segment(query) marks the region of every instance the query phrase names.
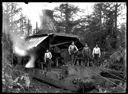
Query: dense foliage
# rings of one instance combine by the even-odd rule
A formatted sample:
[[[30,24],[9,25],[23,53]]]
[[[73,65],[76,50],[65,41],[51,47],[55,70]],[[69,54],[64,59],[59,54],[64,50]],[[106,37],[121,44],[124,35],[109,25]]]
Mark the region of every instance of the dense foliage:
[[[123,24],[122,23],[122,27],[120,28],[118,27],[117,26],[117,19],[120,14],[121,16],[121,9],[126,6],[122,3],[110,3],[106,2],[108,3],[97,3],[95,4],[93,9],[94,9],[93,13],[89,15],[86,15],[81,18],[75,16],[73,15],[78,15],[76,14],[82,11],[79,8],[67,3],[66,4],[62,4],[58,7],[55,8],[54,13],[54,18],[57,24],[56,25],[58,32],[72,33],[77,35],[81,36],[82,41],[85,42],[89,43],[89,46],[94,47],[97,42],[99,44],[101,48],[108,50],[113,49],[117,49],[122,41],[122,37],[120,36],[125,35],[122,33],[124,33],[121,28],[123,28],[125,28]],[[76,18],[76,19],[73,18],[77,17]]]
[[[19,92],[21,88],[22,89],[25,87],[22,87],[22,83],[19,83],[15,80],[21,77],[20,76],[24,75],[24,73],[18,73],[18,75],[16,75],[14,74],[18,72],[17,71],[14,67],[13,65],[14,61],[13,46],[13,42],[10,35],[11,35],[12,31],[13,32],[19,33],[23,35],[26,34],[27,37],[30,34],[25,32],[28,31],[29,31],[28,28],[30,29],[30,25],[28,23],[27,25],[27,20],[25,16],[24,17],[21,11],[22,11],[21,7],[20,9],[16,3],[3,3],[3,22],[2,39],[2,85],[3,83],[2,91],[5,92]],[[15,19],[17,15],[20,15],[19,18]],[[12,87],[14,86],[19,87],[14,89],[15,88]],[[18,63],[19,61],[20,60],[15,61]]]

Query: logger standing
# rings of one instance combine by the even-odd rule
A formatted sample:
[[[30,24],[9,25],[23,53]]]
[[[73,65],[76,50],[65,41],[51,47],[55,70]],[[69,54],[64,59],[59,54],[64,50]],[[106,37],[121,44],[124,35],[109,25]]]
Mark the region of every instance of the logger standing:
[[[93,49],[93,50],[92,54],[94,59],[94,63],[97,64],[99,60],[99,59],[101,56],[101,51],[97,44],[96,45]]]
[[[47,66],[46,65],[47,69],[51,69],[51,67],[52,59],[51,61],[52,56],[51,52],[48,50],[46,50],[46,53],[44,55],[44,62],[45,62]]]
[[[85,64],[85,65],[89,66],[89,62],[91,54],[91,50],[88,46],[87,43],[85,43],[85,48],[84,46],[82,52],[83,56],[83,59],[85,60],[83,60]]]
[[[77,47],[74,43],[73,41],[72,43],[69,47],[68,50],[70,57],[71,55],[72,64],[74,64],[76,53],[77,55],[78,49]]]

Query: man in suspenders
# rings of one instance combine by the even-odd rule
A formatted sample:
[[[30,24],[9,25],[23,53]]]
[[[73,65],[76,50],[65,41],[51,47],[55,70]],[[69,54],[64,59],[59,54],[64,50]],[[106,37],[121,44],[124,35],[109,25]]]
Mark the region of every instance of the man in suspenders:
[[[86,65],[89,66],[90,54],[91,51],[86,42],[85,45],[85,46],[82,51],[83,56],[83,60]]]

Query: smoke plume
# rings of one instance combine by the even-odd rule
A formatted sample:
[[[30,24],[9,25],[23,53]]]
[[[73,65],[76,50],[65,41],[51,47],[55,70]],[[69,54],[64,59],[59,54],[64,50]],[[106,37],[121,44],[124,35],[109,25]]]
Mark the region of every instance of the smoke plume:
[[[42,10],[42,16],[40,17],[41,19],[41,27],[39,27],[43,30],[49,31],[48,30],[53,32],[57,31],[56,30],[54,23],[53,15],[53,11],[47,9],[43,9],[45,10]]]
[[[22,57],[25,56],[30,56],[30,60],[28,62],[25,67],[29,68],[30,66],[31,68],[34,67],[35,58],[34,49],[33,51],[31,47],[29,47],[30,42],[25,40],[26,37],[21,34],[22,31],[18,32],[11,27],[10,26],[9,20],[7,15],[3,15],[3,34],[4,32],[7,36],[8,34],[13,44],[12,49],[13,47],[13,52],[17,55]]]

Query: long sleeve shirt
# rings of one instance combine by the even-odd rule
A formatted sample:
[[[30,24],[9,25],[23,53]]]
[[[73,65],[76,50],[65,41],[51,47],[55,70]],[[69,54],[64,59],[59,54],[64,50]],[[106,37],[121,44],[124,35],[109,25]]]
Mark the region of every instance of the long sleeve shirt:
[[[45,62],[47,57],[48,58],[51,59],[52,57],[52,56],[51,52],[46,52],[48,53],[45,53],[44,58]]]
[[[101,52],[99,47],[96,48],[96,46],[93,50],[92,54],[94,55],[95,54],[99,54],[100,57],[101,53]]]

